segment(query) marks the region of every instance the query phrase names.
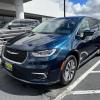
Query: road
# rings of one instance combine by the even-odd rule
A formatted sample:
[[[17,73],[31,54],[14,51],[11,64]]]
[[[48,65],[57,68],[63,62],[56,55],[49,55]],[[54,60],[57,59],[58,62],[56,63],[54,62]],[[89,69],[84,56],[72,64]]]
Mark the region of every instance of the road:
[[[85,64],[78,70],[74,79],[69,85],[65,86],[61,86],[58,84],[57,84],[50,86],[49,86],[31,85],[20,82],[10,77],[4,73],[0,69],[0,100],[62,100],[60,99],[65,100],[100,100],[100,85],[99,87],[100,81],[100,66],[99,68],[100,62],[100,57],[98,56],[96,57],[95,57]],[[68,90],[69,89],[71,90]]]

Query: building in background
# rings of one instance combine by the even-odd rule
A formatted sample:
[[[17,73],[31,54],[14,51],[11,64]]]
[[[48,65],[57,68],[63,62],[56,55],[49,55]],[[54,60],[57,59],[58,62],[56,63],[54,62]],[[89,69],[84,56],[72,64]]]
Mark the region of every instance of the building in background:
[[[4,26],[5,24],[16,18],[19,19],[17,18],[23,19],[24,17],[27,18],[32,19],[36,19],[40,21],[41,22],[42,22],[42,18],[44,22],[44,19],[48,19],[53,17],[47,16],[46,16],[30,13],[24,13],[24,12],[23,8],[24,10],[23,3],[25,3],[30,1],[32,0],[0,0],[0,28]]]

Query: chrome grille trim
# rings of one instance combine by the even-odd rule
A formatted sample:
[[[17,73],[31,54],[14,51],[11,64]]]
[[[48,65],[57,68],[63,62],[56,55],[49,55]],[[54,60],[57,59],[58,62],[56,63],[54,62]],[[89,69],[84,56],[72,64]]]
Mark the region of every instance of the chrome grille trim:
[[[3,48],[2,58],[9,62],[13,63],[14,64],[20,64],[18,65],[25,63],[28,57],[28,51],[27,53],[26,51],[27,55],[24,61],[20,62],[17,62],[9,59],[4,56],[4,50]]]

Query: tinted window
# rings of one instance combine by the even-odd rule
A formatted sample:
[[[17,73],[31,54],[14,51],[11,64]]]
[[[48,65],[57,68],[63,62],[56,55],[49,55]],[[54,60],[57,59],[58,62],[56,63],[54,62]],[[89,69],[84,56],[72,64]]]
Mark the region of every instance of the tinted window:
[[[100,34],[100,29],[99,20],[95,19],[89,18],[90,29],[94,31],[94,35],[93,33],[94,37],[96,36],[99,36]]]
[[[76,18],[72,17],[74,18],[62,18],[54,19],[50,21],[41,23],[40,25],[33,29],[33,32],[46,33],[55,33],[66,34],[67,33],[68,34],[73,32],[80,21],[80,18]]]
[[[91,30],[98,31],[99,30],[99,26],[98,23],[99,25],[98,20],[89,18],[88,21],[89,21],[89,25]]]
[[[86,32],[84,36],[84,31],[90,30],[90,28],[88,18],[84,18],[82,22],[81,23],[79,30],[77,34],[78,35],[86,40],[91,40],[92,39],[92,35],[90,36],[87,35],[86,37]],[[88,33],[87,32],[87,34],[88,34]]]
[[[98,20],[98,24],[99,30],[100,32],[100,20]]]
[[[80,26],[80,29],[79,30],[83,32],[85,30],[89,30],[90,29],[88,19],[86,17],[82,22]]]

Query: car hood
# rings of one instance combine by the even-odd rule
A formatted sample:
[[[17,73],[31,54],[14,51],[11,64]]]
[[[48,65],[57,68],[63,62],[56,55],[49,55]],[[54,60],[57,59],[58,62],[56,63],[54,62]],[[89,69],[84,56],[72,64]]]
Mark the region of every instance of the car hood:
[[[24,29],[11,29],[3,28],[1,29],[0,30],[0,34],[3,34],[16,32],[20,30],[26,30]]]
[[[25,34],[18,36],[14,38],[9,41],[8,42],[6,45],[12,48],[15,48],[20,50],[24,50],[27,51],[25,50],[29,51],[38,50],[42,50],[49,49],[54,47],[58,44],[64,41],[66,37],[65,35],[52,34],[48,34],[44,33],[46,34],[40,33],[32,33],[30,34]]]

